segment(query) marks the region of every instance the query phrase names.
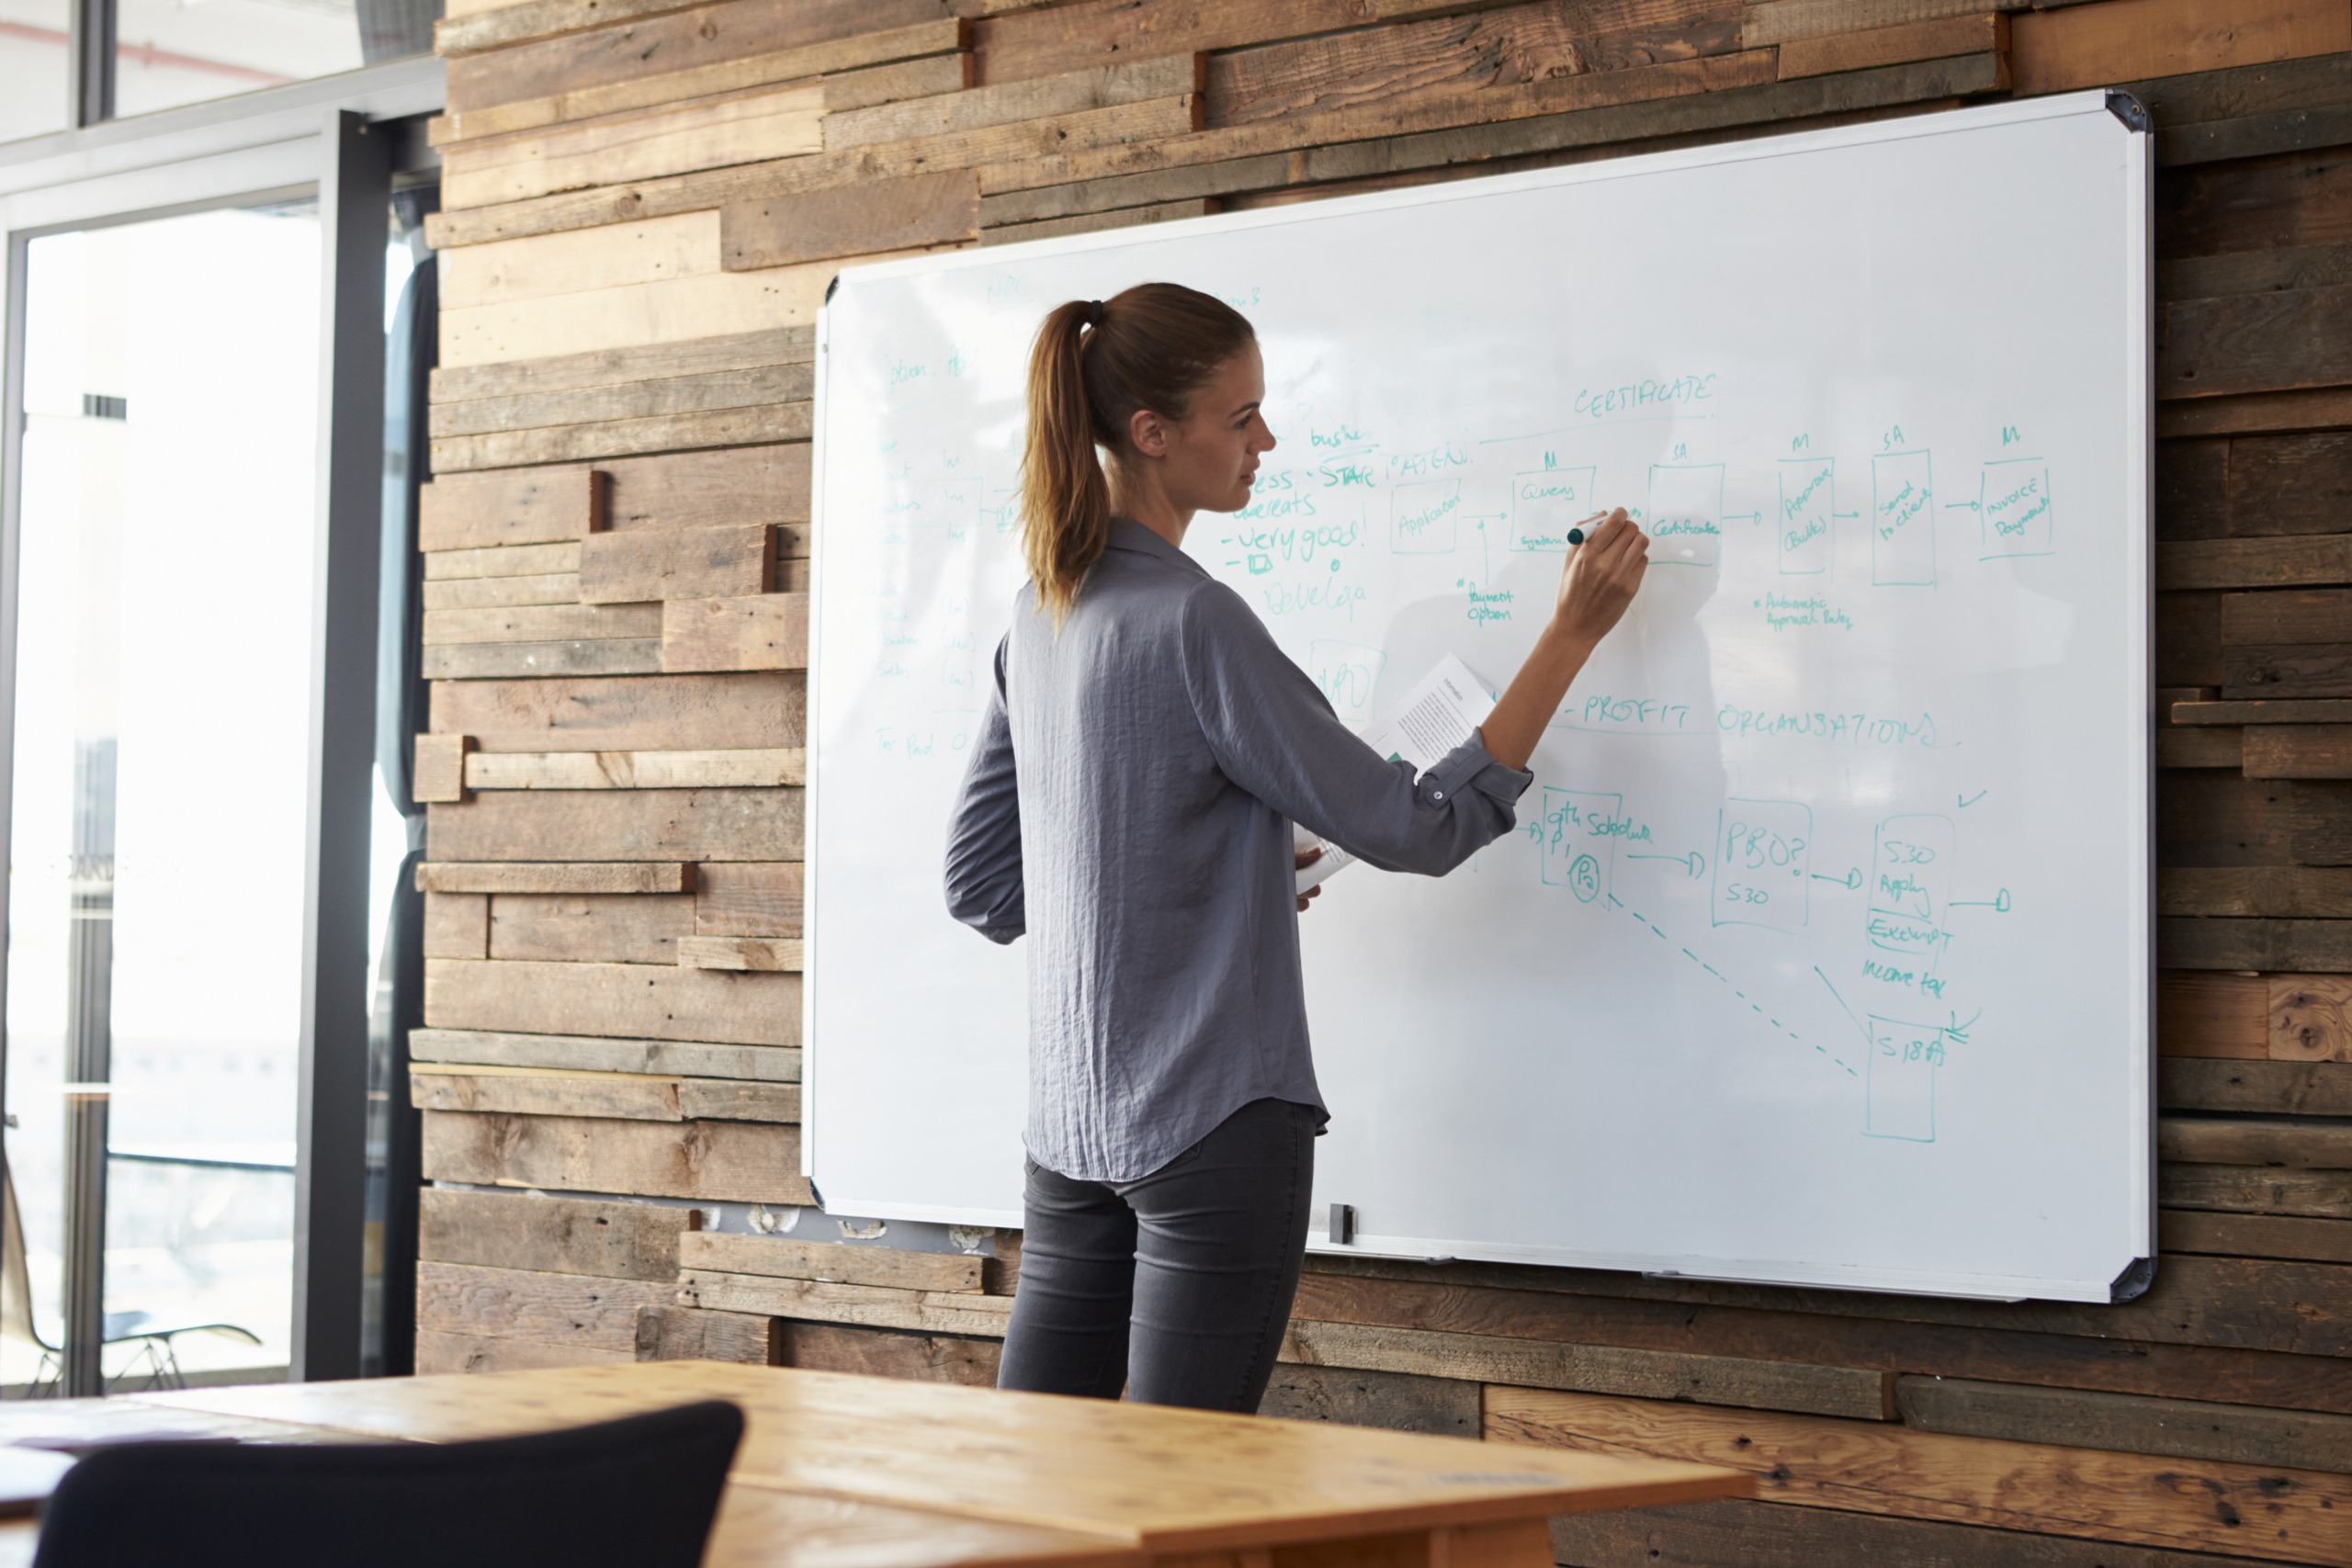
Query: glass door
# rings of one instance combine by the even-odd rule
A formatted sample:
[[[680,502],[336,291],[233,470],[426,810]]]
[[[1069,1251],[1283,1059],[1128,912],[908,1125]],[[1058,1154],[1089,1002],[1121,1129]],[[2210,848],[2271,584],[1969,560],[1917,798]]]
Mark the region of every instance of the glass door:
[[[43,1385],[71,1364],[68,1389],[287,1364],[289,1339],[317,492],[322,230],[308,201],[164,219],[38,237],[28,245],[17,637],[6,993],[9,1176],[21,1224],[9,1225],[0,1328],[0,1385]]]

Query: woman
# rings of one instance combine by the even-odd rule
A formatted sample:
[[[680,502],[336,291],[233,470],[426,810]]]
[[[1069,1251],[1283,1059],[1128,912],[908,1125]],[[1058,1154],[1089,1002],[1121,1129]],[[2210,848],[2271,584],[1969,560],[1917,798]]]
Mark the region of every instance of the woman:
[[[1272,435],[1262,416],[1263,368],[1250,322],[1215,298],[1170,283],[1055,309],[1042,326],[1029,368],[1023,540],[1030,574],[995,660],[995,692],[954,812],[945,870],[950,912],[998,942],[1029,934],[1030,1058],[1023,1271],[998,1382],[1008,1387],[1244,1412],[1255,1410],[1270,1376],[1301,1268],[1315,1138],[1326,1120],[1310,1060],[1297,938],[1293,821],[1385,869],[1442,874],[1512,826],[1530,754],[1580,666],[1630,603],[1645,570],[1646,539],[1617,511],[1569,558],[1553,615],[1481,732],[1417,779],[1408,764],[1385,761],[1348,729],[1234,592],[1212,579],[1179,548],[1195,513],[1241,510]]]

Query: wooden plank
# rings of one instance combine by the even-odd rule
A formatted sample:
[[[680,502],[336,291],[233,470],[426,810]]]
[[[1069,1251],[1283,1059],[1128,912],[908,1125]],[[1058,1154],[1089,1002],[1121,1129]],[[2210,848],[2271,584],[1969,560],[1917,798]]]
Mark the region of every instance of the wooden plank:
[[[2183,865],[2347,864],[2352,861],[2352,788],[2340,782],[2255,780],[2221,773],[2170,773],[2157,797],[2158,835],[2169,862]]]
[[[983,1259],[978,1257],[841,1243],[813,1243],[779,1236],[708,1232],[699,1234],[691,1248],[681,1253],[682,1269],[930,1292],[981,1292]]]
[[[662,668],[658,638],[601,638],[559,642],[517,642],[437,644],[423,648],[421,674],[435,682],[639,675],[654,673]]]
[[[680,1235],[698,1227],[701,1212],[694,1208],[425,1187],[419,1191],[419,1257],[425,1261],[499,1267],[534,1271],[668,1282],[675,1277]]]
[[[522,1339],[634,1353],[635,1313],[638,1306],[664,1304],[669,1288],[660,1282],[426,1261],[417,1269],[417,1326],[445,1333]]]
[[[2335,387],[2352,382],[2352,353],[2343,346],[2352,331],[2352,286],[2179,300],[2159,308],[2154,396],[2165,400],[2273,392],[2290,389]]]
[[[887,251],[918,248],[978,238],[979,226],[978,177],[970,169],[959,169],[730,204],[722,210],[722,262],[729,271],[747,271]]]
[[[1297,0],[1270,5],[1261,0],[1196,0],[1191,5],[1164,0],[1083,0],[1077,4],[986,17],[974,22],[971,35],[981,83],[993,85],[1204,50],[1231,50],[1286,38],[1303,38],[1362,27],[1375,16],[1355,0]]]
[[[689,1079],[633,1074],[586,1073],[548,1068],[421,1064],[411,1067],[411,1105],[421,1111],[489,1112],[537,1116],[566,1116],[673,1122],[707,1119],[797,1124],[801,1114],[798,1085],[730,1080]]]
[[[2155,553],[2157,590],[2307,587],[2352,582],[2352,536],[2214,540],[2157,545]]]
[[[434,21],[434,52],[446,57],[456,57],[647,17],[688,7],[693,0],[523,0],[461,17],[446,16]]]
[[[435,685],[431,694],[432,730],[470,735],[479,752],[680,750],[803,746],[805,738],[805,678],[797,672],[744,672],[639,678]]]
[[[579,600],[577,572],[424,581],[422,585],[422,606],[426,610],[472,609],[520,605],[574,604]]]
[[[2245,729],[2241,765],[2244,775],[2252,778],[2352,778],[2352,725],[2328,726],[2266,726]],[[2352,908],[2339,912],[2352,915]]]
[[[2029,1387],[1968,1380],[1905,1376],[1896,1380],[1895,1398],[1904,1424],[1917,1430],[2068,1447],[2343,1473],[2352,1472],[2352,1416],[2257,1409],[2200,1402]]]
[[[824,90],[815,84],[752,88],[684,105],[628,111],[610,117],[446,145],[443,151],[444,202],[448,209],[476,208],[582,188],[813,153],[823,150]]]
[[[813,358],[813,330],[808,327],[786,327],[636,347],[562,355],[544,359],[433,370],[431,401],[437,406],[465,401],[604,388],[670,378],[697,377],[809,364]],[[585,243],[587,233],[470,248],[451,254],[450,260],[480,261],[498,254],[557,244]],[[499,279],[525,290],[545,275],[533,267],[527,276]],[[715,267],[716,229],[708,233],[708,247]],[[607,248],[615,243],[615,230],[601,231]],[[712,215],[690,215],[684,221],[701,221]],[[560,288],[544,290],[556,293],[575,291]],[[663,226],[683,220],[662,220]]]
[[[413,1331],[415,1371],[418,1375],[499,1372],[623,1363],[635,1359],[632,1355],[585,1346],[550,1344],[539,1341],[489,1336],[453,1334],[421,1328]]]
[[[2157,297],[2164,301],[2324,288],[2352,283],[2352,244],[2324,244],[2175,258],[2157,265]],[[2335,91],[2341,94],[2344,62],[2334,61]]]
[[[703,371],[566,389],[550,389],[436,402],[431,412],[431,434],[435,438],[542,430],[554,426],[632,421],[808,401],[811,395],[811,367],[804,362]],[[619,357],[623,350],[588,358]],[[780,333],[743,334],[768,338]]]
[[[2331,919],[2188,919],[2165,917],[2157,921],[2157,962],[2169,967],[2233,970],[2292,970],[2329,973],[2352,972],[2352,923]]]
[[[990,1338],[932,1335],[805,1321],[781,1320],[784,1325],[783,1364],[801,1368],[979,1387],[994,1387],[1002,1348],[1000,1342]]]
[[[673,1042],[659,1040],[491,1032],[435,1028],[410,1031],[411,1057],[417,1061],[668,1074],[721,1079],[797,1083],[800,1077],[800,1052],[769,1046]]]
[[[2160,1213],[2160,1245],[2164,1251],[2345,1263],[2352,1263],[2352,1221],[2252,1214],[2233,1214],[2167,1209]]]
[[[2346,628],[2352,626],[2352,589],[2339,588],[2226,593],[2221,596],[2222,640],[2231,645],[2285,643],[2336,643],[2346,640]]]
[[[2267,701],[2255,700],[2178,704],[2171,710],[2170,722],[2177,724],[2253,725],[2274,724],[2352,724],[2352,700],[2304,700]]]
[[[594,230],[538,235],[459,248],[439,256],[443,311],[480,309],[714,274],[719,270],[718,221],[716,211],[698,211],[610,224]],[[701,344],[809,333],[807,327],[780,326],[750,333],[724,331],[676,343],[650,343],[584,352],[556,350],[535,359],[435,367],[430,383],[432,402],[596,385],[692,372]],[[526,367],[541,365],[557,367],[554,384],[542,388]],[[717,370],[729,367],[713,363],[698,368]],[[677,370],[663,367],[673,361],[685,361]]]
[[[764,404],[434,440],[429,448],[437,471],[478,470],[702,448],[763,445],[808,439],[811,427],[810,405],[805,402]]]
[[[465,799],[464,760],[470,743],[462,734],[432,735],[426,734],[413,737],[413,761],[411,786],[411,798],[420,802],[457,802]]]
[[[2156,406],[2155,434],[2163,441],[2209,436],[2334,432],[2352,425],[2352,389],[2332,388],[2165,402]]]
[[[662,655],[664,670],[674,671],[804,669],[808,666],[808,593],[795,592],[664,601],[662,615]]]
[[[2352,869],[2286,867],[2163,867],[2157,872],[2157,908],[2162,915],[2223,917],[2293,917],[2310,919],[2352,919]]]
[[[1476,1438],[1480,1423],[1480,1391],[1477,1385],[1448,1377],[1430,1377],[1302,1364],[1277,1364],[1257,1413],[1272,1418],[1324,1421],[1434,1435]]]
[[[636,1360],[697,1359],[764,1366],[784,1366],[784,1320],[770,1316],[713,1312],[673,1306],[644,1306],[637,1313],[635,1355]]]
[[[2188,1163],[2254,1166],[2307,1169],[2352,1169],[2352,1123],[2338,1123],[2313,1118],[2280,1119],[2208,1118],[2168,1115],[2157,1119],[2159,1157]]]
[[[447,114],[435,121],[434,145],[439,145],[772,84],[797,81],[899,61],[957,53],[965,49],[965,24],[951,17],[673,70],[629,76],[603,84]],[[958,60],[955,78],[960,84],[967,75],[967,63]],[[933,80],[922,85],[943,91]]]
[[[423,1171],[428,1179],[597,1192],[616,1191],[699,1200],[807,1205],[814,1198],[799,1172],[798,1129],[789,1125],[708,1120],[670,1123],[565,1117],[478,1114],[437,1111],[423,1112]],[[659,1295],[638,1298],[632,1304],[670,1304],[670,1288],[658,1285]]]
[[[1205,85],[1205,56],[1181,54],[1131,63],[1122,63],[829,114],[824,122],[824,144],[828,152],[903,141],[1202,92]]]
[[[2227,529],[2235,536],[2342,534],[2344,507],[2352,498],[2352,434],[2342,431],[2315,431],[2303,434],[2236,437],[2230,442],[2227,480]],[[2347,215],[2347,231],[2352,232],[2352,214]],[[2352,167],[2352,153],[2345,161]]]
[[[798,939],[729,936],[689,936],[679,939],[676,962],[690,967],[740,971],[800,971],[803,967],[803,942]]]
[[[794,747],[718,750],[492,753],[469,758],[466,773],[467,788],[475,789],[598,789],[798,786],[805,784],[805,749]]]
[[[1987,12],[1782,42],[1778,49],[1778,74],[1783,79],[1856,70],[1984,51],[2006,51],[2011,47],[2007,17],[2000,13]]]
[[[605,481],[594,470],[580,469],[540,474],[437,478],[419,489],[419,548],[429,551],[481,548],[579,539],[601,526],[605,502]]]
[[[1633,1395],[1884,1420],[1894,1417],[1892,1376],[1875,1371],[1607,1347],[1550,1343],[1502,1337],[1294,1320],[1284,1338],[1283,1359],[1315,1364]]]
[[[580,546],[574,542],[465,548],[426,555],[424,562],[424,579],[431,581],[568,573],[577,575]]]
[[[799,859],[803,843],[803,792],[794,789],[702,789],[682,790],[483,792],[467,803],[428,807],[427,853],[437,861],[487,860],[495,854],[522,858],[588,853],[627,862]]]
[[[2335,1171],[2306,1171],[2278,1168],[2179,1164],[2159,1167],[2158,1197],[2165,1208],[2352,1220],[2352,1176]]]
[[[2223,769],[2243,773],[2242,730],[2214,727],[2188,728],[2167,727],[2158,730],[2155,739],[2156,766],[2161,769]]]
[[[488,956],[488,897],[482,895],[426,893],[424,897],[424,955],[429,958],[481,959]]]
[[[1699,1461],[1747,1470],[1758,1477],[1759,1495],[1806,1506],[1966,1522],[2134,1544],[2324,1562],[2352,1550],[2352,1482],[2312,1471],[2285,1472],[2210,1461],[2194,1462],[1916,1431],[1902,1427],[1544,1391],[1489,1388],[1484,1427],[1488,1440],[1530,1443],[1580,1451]],[[2263,1521],[2260,1542],[2249,1542],[2237,1527],[2249,1515]]]
[[[796,50],[942,19],[939,0],[731,0],[454,59],[447,62],[447,107],[460,114],[490,105],[568,95],[639,77],[650,61],[662,62],[670,74],[752,56]]]
[[[2225,699],[2327,699],[2352,696],[2352,641],[2325,644],[2266,644],[2226,647],[2222,651],[2222,694]]]
[[[1221,209],[1214,197],[1193,197],[1108,211],[1079,214],[1028,222],[1005,223],[981,231],[982,244],[997,244],[1158,223],[1211,215]]]
[[[695,210],[939,170],[1008,166],[1068,149],[1087,149],[1182,136],[1196,129],[1201,107],[1196,94],[1048,118],[705,172],[433,216],[426,230],[435,247],[464,245]]]
[[[582,599],[592,603],[699,599],[767,593],[774,585],[779,541],[775,525],[752,524],[678,529],[650,529],[604,535],[583,543],[581,571]]]
[[[2217,10],[2199,0],[2113,0],[2109,4],[2031,12],[2016,17],[2012,35],[2016,91],[2023,96],[2127,81],[2352,51],[2352,17],[2340,7],[2301,0],[2273,0]]]
[[[631,864],[610,863],[437,863],[427,861],[416,866],[416,886],[425,893],[518,894],[671,894],[691,891],[694,886],[693,866],[673,861]]]
[[[424,612],[421,641],[427,647],[438,644],[530,643],[645,637],[659,635],[662,615],[659,604],[591,604]]]
[[[765,1314],[786,1317],[939,1333],[1001,1337],[1010,1314],[1011,1299],[962,1292],[936,1292],[683,1269],[677,1285],[678,1303],[713,1309]]]
[[[724,1044],[797,1045],[800,1043],[800,980],[797,975],[743,974],[650,965],[431,960],[426,963],[424,1021],[432,1029],[584,1034]],[[592,1190],[628,1190],[624,1185],[590,1186]]]
[[[684,342],[743,331],[784,328],[811,323],[838,265],[814,264],[770,269],[756,274],[706,272],[441,311],[441,363],[459,367]],[[512,215],[569,209],[585,203],[609,203],[621,197],[599,191],[439,215],[452,226],[500,224]],[[761,164],[674,178],[679,181],[746,183],[752,171],[775,167]],[[610,187],[620,194],[669,184],[652,181],[647,186]],[[551,228],[530,228],[532,233],[554,232]]]
[[[2222,975],[2159,974],[2156,1008],[2158,1049],[2165,1056],[2261,1059],[2269,1055],[2269,998],[2267,987],[2256,977]]]
[[[721,937],[797,937],[802,934],[804,868],[799,863],[717,863],[702,870],[696,888],[695,931],[697,935]]]
[[[2273,1059],[2290,1061],[2352,1061],[2352,983],[2331,976],[2269,976],[2268,981],[2268,1054]]]
[[[964,93],[973,85],[973,66],[968,51],[876,65],[860,70],[831,73],[821,79],[828,116],[881,105]]]
[[[2158,1062],[2158,1103],[2165,1108],[2219,1111],[2352,1115],[2352,1066],[2324,1062],[2218,1061],[2167,1057]]]
[[[693,931],[692,895],[623,896],[501,895],[491,905],[487,953],[466,955],[507,960],[675,964],[677,939]]]

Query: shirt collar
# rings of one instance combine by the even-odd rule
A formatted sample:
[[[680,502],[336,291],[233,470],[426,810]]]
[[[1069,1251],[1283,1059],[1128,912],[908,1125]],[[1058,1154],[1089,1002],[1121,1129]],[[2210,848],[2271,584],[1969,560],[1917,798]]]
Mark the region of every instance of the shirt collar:
[[[1181,565],[1204,576],[1205,570],[1181,549],[1141,524],[1127,518],[1114,516],[1110,522],[1107,547],[1133,551]]]

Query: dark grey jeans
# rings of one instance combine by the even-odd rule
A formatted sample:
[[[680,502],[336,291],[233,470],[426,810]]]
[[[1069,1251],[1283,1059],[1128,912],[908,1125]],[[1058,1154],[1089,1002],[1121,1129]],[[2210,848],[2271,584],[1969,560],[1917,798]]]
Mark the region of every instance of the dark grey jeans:
[[[1254,1413],[1272,1373],[1301,1270],[1313,1166],[1313,1140],[1323,1118],[1314,1107],[1270,1099],[1250,1102],[1170,1163],[1136,1180],[1109,1183],[1074,1180],[1027,1161],[1021,1272],[998,1382],[1001,1388],[1115,1399],[1124,1388],[1134,1402]]]

